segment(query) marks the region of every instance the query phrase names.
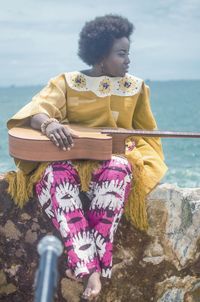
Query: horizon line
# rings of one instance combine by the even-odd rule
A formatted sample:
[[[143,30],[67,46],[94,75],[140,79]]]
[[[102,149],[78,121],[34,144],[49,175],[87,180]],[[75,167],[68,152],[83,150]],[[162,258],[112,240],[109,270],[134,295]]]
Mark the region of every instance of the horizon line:
[[[46,83],[30,84],[16,84],[12,83],[12,84],[3,85],[2,87],[0,84],[0,89],[3,88],[15,88],[28,87],[41,86],[45,86],[48,84]],[[150,79],[148,78],[143,81],[145,82],[168,82],[185,81],[200,81],[200,77],[199,79],[168,79],[164,80]]]

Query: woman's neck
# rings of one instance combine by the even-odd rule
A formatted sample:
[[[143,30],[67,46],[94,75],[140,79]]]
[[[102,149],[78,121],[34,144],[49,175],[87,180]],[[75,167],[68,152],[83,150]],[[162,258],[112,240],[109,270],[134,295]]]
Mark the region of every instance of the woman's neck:
[[[80,71],[86,75],[93,77],[107,76],[112,77],[113,77],[113,76],[103,71],[102,70],[101,66],[93,66],[91,69]]]
[[[96,68],[91,68],[91,69],[80,71],[83,73],[89,76],[93,77],[97,77],[105,75],[102,71]]]

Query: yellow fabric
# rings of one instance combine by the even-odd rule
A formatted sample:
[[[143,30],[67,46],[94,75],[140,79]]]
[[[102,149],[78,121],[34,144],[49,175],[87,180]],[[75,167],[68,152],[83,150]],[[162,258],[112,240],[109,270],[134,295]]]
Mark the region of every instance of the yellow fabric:
[[[44,171],[47,167],[49,163],[43,163],[39,165],[38,165],[37,169],[34,170],[34,173],[26,174],[25,174],[23,170],[19,169],[17,173],[13,171],[9,172],[5,175],[5,179],[9,184],[7,191],[11,196],[18,206],[21,208],[23,207],[25,202],[28,201],[29,198],[33,197],[33,187],[42,176]]]
[[[65,74],[61,74],[49,82],[37,95],[33,97],[32,101],[25,106],[8,121],[7,125],[9,129],[17,125],[21,125],[29,122],[29,117],[39,113],[44,113],[51,117],[57,118],[60,122],[79,123],[89,127],[120,127],[128,129],[145,129],[149,130],[158,129],[150,107],[149,94],[149,88],[143,81],[141,90],[131,96],[108,95],[104,97],[99,97],[92,91],[79,91],[76,86],[73,88],[68,85]],[[164,160],[163,152],[161,142],[159,138],[144,138],[132,137],[136,143],[136,147],[131,151],[126,151],[126,156],[133,168],[133,181],[132,190],[129,197],[125,212],[127,217],[132,221],[135,226],[143,230],[148,227],[144,197],[152,190],[164,175],[167,170]],[[9,183],[9,191],[18,204],[22,205],[22,199],[27,199],[27,194],[23,194],[25,198],[19,198],[20,192],[16,193],[16,188],[19,189],[19,182],[24,183],[24,189],[29,181],[29,193],[34,184],[38,181],[45,167],[45,163],[41,164],[37,163],[20,161],[15,159],[16,164],[18,168],[17,176],[13,173],[7,176]],[[88,184],[90,172],[97,166],[97,162],[92,162],[79,161],[76,167],[82,179],[82,189],[85,190]],[[84,182],[84,175],[87,170],[87,175]],[[14,185],[15,181],[18,185]]]

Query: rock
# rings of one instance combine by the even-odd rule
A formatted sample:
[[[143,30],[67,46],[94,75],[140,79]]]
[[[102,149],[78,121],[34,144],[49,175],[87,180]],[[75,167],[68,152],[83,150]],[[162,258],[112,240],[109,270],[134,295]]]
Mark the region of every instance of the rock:
[[[25,220],[26,221],[31,219],[31,216],[26,213],[22,213],[20,217],[22,221]]]
[[[156,301],[159,302],[180,302],[184,301],[188,302],[193,301],[197,302],[200,301],[200,278],[193,277],[191,276],[187,276],[183,278],[182,278],[174,276],[172,277],[167,279],[162,282],[158,283],[156,286],[157,290],[157,294]]]
[[[0,272],[0,296],[4,296],[5,295],[7,296],[15,292],[16,292],[17,289],[16,286],[11,283],[9,283],[8,284],[7,279],[5,274],[2,269]]]
[[[83,285],[81,283],[75,282],[66,278],[63,278],[61,281],[61,290],[63,298],[67,301],[74,302],[79,302],[80,300],[81,295],[83,291]]]
[[[33,243],[37,240],[37,233],[36,232],[32,232],[32,230],[28,230],[25,235],[25,242],[32,244]]]
[[[21,235],[20,231],[15,227],[14,223],[10,220],[8,220],[5,224],[4,226],[0,226],[0,233],[2,233],[6,238],[11,240],[12,239],[19,240],[19,239]]]
[[[102,279],[103,289],[98,301],[105,302],[195,302],[200,301],[200,249],[199,245],[200,239],[200,189],[186,189],[167,184],[163,184],[158,186],[149,196],[147,201],[149,228],[147,233],[136,230],[123,216],[118,228],[114,243],[112,279]],[[0,281],[0,301],[9,302],[33,301],[34,293],[34,280],[38,265],[39,259],[37,248],[38,241],[46,234],[54,234],[60,236],[43,213],[36,199],[31,199],[22,210],[16,207],[5,192],[6,184],[3,180],[0,184],[0,230],[1,234],[0,241],[0,258],[1,262]],[[64,253],[59,259],[58,267],[59,279],[55,302],[79,302],[83,289],[83,284],[67,279],[65,275],[66,256]]]
[[[11,277],[17,274],[18,271],[20,267],[20,265],[14,265],[12,266],[8,269],[3,270],[8,273],[10,277]]]
[[[183,189],[169,185],[164,184],[164,185],[159,186],[159,189],[153,191],[149,197],[149,205],[148,216],[151,217],[150,222],[150,227],[147,234],[156,238],[156,242],[163,247],[163,260],[166,259],[175,265],[178,270],[182,269],[199,258],[198,243],[200,239],[200,189]]]

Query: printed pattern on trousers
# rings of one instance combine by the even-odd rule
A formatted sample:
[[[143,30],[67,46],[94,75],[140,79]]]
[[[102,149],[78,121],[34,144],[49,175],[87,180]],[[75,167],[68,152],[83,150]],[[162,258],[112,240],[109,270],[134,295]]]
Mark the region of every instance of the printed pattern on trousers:
[[[82,277],[95,271],[100,272],[103,277],[111,278],[113,243],[114,235],[122,215],[125,203],[128,197],[130,191],[132,174],[131,167],[126,159],[118,156],[112,156],[111,160],[103,161],[99,168],[94,171],[91,179],[89,191],[86,193],[91,203],[85,214],[80,197],[80,180],[77,172],[73,166],[73,161],[53,162],[48,166],[42,178],[36,185],[35,189],[40,203],[44,211],[60,233],[62,237],[67,255],[67,264],[73,271],[77,277]]]

